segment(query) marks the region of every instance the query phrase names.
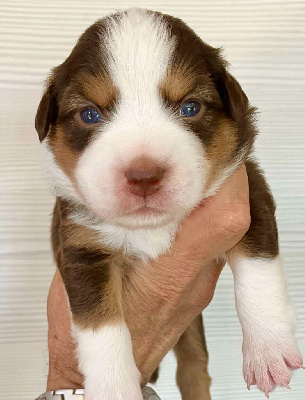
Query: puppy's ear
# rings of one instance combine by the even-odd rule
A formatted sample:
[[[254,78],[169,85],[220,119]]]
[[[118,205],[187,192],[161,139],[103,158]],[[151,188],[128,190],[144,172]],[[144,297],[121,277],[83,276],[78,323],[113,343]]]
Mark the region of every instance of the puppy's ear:
[[[247,113],[249,109],[249,102],[247,97],[245,93],[242,89],[240,85],[234,77],[223,67],[220,72],[216,76],[215,83],[226,111],[236,122],[240,121]]]
[[[58,103],[56,87],[55,88],[54,80],[51,78],[46,88],[39,105],[38,108],[35,119],[35,127],[38,133],[40,141],[42,141],[47,135],[49,131],[51,125],[55,124],[58,114]]]

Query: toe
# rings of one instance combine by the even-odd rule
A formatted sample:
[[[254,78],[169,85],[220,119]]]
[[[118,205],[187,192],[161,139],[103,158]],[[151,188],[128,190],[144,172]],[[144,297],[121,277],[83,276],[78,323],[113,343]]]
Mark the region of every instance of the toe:
[[[284,357],[285,362],[288,368],[295,370],[303,367],[303,360],[301,355],[299,353],[295,352],[296,353],[289,354],[285,354]]]

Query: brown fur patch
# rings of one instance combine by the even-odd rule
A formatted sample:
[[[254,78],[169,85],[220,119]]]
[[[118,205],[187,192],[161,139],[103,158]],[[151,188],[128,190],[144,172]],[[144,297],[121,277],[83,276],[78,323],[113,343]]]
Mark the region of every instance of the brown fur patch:
[[[99,300],[95,307],[89,307],[91,308],[87,313],[82,310],[79,313],[73,312],[73,321],[79,328],[84,329],[92,328],[94,331],[104,324],[116,324],[123,320],[123,314],[121,301],[122,283],[122,271],[119,271],[115,265],[119,261],[113,258],[109,263],[104,264],[100,261],[97,266],[96,274],[92,274],[92,266],[90,266],[90,270],[83,278],[88,277],[89,272],[91,280],[96,279],[100,282],[102,290],[98,291],[99,295]],[[109,274],[108,276],[108,280],[102,281],[101,279],[102,273],[98,270],[102,268],[107,268]],[[82,282],[83,295],[88,296],[90,293],[90,289],[89,291]]]
[[[35,120],[35,126],[38,132],[41,141],[48,135],[53,134],[52,129],[58,122],[59,112],[59,104],[66,90],[80,77],[84,75],[99,76],[107,77],[107,61],[104,55],[107,51],[101,39],[106,34],[107,28],[107,17],[91,25],[81,36],[68,58],[60,65],[53,69],[52,73],[47,82],[46,89],[39,105]]]
[[[249,194],[251,218],[251,224],[247,233],[234,249],[242,253],[248,257],[271,258],[276,257],[279,253],[278,234],[275,213],[276,206],[270,189],[265,179],[263,171],[259,167],[257,163],[253,161],[248,161],[245,163],[247,171],[249,183]]]
[[[53,251],[68,294],[74,322],[81,328],[89,328],[96,329],[101,325],[105,323],[115,323],[122,319],[123,315],[121,302],[122,282],[121,271],[118,265],[123,265],[120,256],[114,254],[103,247],[98,240],[98,235],[91,229],[80,226],[69,219],[70,207],[68,203],[58,198],[53,214],[52,237]]]
[[[226,166],[230,165],[233,161],[235,152],[237,145],[238,136],[236,127],[235,127],[233,122],[227,119],[221,119],[212,140],[205,148],[207,157],[210,164],[210,168],[206,186],[205,190],[209,190],[210,186],[219,179]]]
[[[68,176],[73,182],[74,179],[74,172],[78,159],[78,154],[70,148],[67,144],[65,138],[65,133],[61,127],[57,126],[55,130],[55,135],[50,136],[49,145],[55,157],[57,163],[60,167]]]
[[[181,393],[183,400],[211,400],[210,392],[209,388],[210,388],[211,379],[208,373],[208,355],[205,338],[202,317],[200,313],[182,335],[174,349],[177,359],[178,364],[177,371],[177,383]]]

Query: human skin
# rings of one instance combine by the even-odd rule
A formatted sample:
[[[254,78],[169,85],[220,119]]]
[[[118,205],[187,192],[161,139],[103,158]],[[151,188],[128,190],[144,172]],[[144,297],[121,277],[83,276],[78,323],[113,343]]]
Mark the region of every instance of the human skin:
[[[216,195],[207,199],[182,222],[174,243],[168,253],[144,265],[140,262],[136,263],[124,278],[125,318],[131,333],[135,361],[142,375],[142,384],[146,384],[152,374],[168,351],[176,344],[179,338],[194,318],[209,304],[212,299],[218,279],[224,264],[223,260],[220,256],[234,247],[246,233],[250,225],[249,190],[246,170],[243,164],[222,186]],[[83,376],[79,373],[71,331],[70,313],[64,286],[58,269],[52,281],[48,298],[48,323],[49,371],[47,385],[47,390],[83,388]]]

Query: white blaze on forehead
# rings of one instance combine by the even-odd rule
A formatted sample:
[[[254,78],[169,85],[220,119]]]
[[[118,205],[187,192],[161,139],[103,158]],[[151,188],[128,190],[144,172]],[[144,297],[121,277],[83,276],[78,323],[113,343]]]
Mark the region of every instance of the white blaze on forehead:
[[[175,47],[175,43],[174,38],[170,36],[167,25],[160,15],[149,13],[145,10],[135,9],[131,9],[121,15],[119,19],[113,18],[109,18],[109,35],[106,39],[106,47],[109,52],[108,54],[109,72],[120,93],[121,106],[127,106],[127,111],[132,112],[132,118],[140,117],[143,124],[143,108],[144,108],[148,118],[154,110],[154,106],[160,105],[159,84],[164,77],[172,54]],[[132,98],[133,103],[129,102]]]

